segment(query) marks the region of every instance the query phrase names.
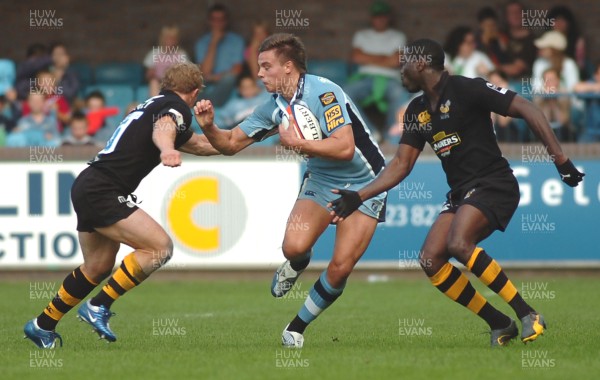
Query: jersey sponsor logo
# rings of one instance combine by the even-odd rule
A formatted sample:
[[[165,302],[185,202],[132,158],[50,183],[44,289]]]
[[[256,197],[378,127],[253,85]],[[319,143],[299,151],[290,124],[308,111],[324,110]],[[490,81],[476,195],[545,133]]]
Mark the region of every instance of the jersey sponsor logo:
[[[447,119],[451,116],[449,114],[451,102],[449,98],[447,101],[440,106],[440,113],[441,111],[440,119],[442,120]]]
[[[431,145],[435,153],[441,157],[447,157],[450,153],[452,148],[460,144],[461,140],[457,133],[452,133],[447,135],[443,130],[433,136],[433,142]]]
[[[337,104],[326,111],[325,112],[325,119],[327,126],[328,133],[332,130],[341,125],[345,125],[345,120],[340,106],[341,105]]]
[[[327,106],[334,102],[337,102],[337,100],[334,93],[332,92],[328,92],[319,96],[320,101],[323,106]]]
[[[499,87],[489,82],[486,82],[486,86],[491,89],[496,91],[504,95],[505,94],[507,93],[507,89],[505,88]]]
[[[430,122],[431,120],[431,116],[427,110],[423,111],[424,112],[419,113],[417,118],[419,122],[420,126],[421,126]]]

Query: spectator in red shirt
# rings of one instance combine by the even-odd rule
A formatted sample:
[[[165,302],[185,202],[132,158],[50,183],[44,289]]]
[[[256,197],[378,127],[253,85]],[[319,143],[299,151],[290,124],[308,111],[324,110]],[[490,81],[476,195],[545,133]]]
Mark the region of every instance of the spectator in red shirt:
[[[106,126],[106,118],[112,116],[118,115],[120,111],[118,107],[106,107],[104,95],[99,91],[93,91],[87,95],[85,105],[86,103],[86,115],[88,123],[88,128],[87,133],[92,136]]]

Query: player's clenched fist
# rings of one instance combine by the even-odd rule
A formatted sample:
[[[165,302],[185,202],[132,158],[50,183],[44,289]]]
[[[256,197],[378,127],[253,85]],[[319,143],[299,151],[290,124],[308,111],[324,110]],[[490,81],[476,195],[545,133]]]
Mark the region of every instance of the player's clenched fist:
[[[173,149],[171,150],[166,150],[162,152],[161,151],[160,157],[162,164],[169,167],[177,167],[181,165],[181,156],[179,151]]]
[[[280,142],[282,146],[293,147],[297,146],[300,140],[297,135],[295,131],[293,126],[296,122],[293,116],[290,113],[289,118],[288,127],[281,123],[278,128],[280,137]]]
[[[568,158],[564,163],[560,164],[556,164],[557,169],[560,175],[563,182],[572,187],[577,187],[578,183],[582,181],[585,174],[580,172]]]
[[[212,105],[211,101],[203,99],[197,102],[193,109],[194,109],[194,113],[197,121],[201,128],[209,127],[212,126],[214,119],[214,109]]]

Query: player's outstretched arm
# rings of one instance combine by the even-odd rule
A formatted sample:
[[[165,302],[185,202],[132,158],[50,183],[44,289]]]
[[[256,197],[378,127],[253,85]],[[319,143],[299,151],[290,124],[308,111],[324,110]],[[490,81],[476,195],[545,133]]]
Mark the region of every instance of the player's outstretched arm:
[[[154,143],[161,152],[160,158],[163,165],[171,167],[176,167],[181,165],[181,157],[179,152],[174,148],[174,144],[176,136],[176,125],[170,116],[165,116],[155,122],[153,126],[152,139]]]
[[[356,192],[342,189],[335,189],[331,191],[342,195],[327,206],[332,209],[330,214],[334,216],[333,223],[341,222],[353,212],[359,208],[363,201],[389,190],[396,186],[409,175],[417,159],[420,154],[421,150],[406,144],[400,144],[395,156],[388,163],[384,169],[373,181],[363,188]]]
[[[221,130],[214,122],[214,109],[211,102],[207,100],[200,100],[194,107],[194,113],[197,121],[209,142],[216,150],[225,155],[233,155],[242,150],[254,142],[254,140],[246,135],[239,127],[229,130]]]
[[[205,135],[201,135],[194,133],[190,139],[184,144],[177,149],[180,151],[198,156],[204,156],[217,155],[222,154],[212,146]]]
[[[584,173],[579,172],[573,164],[563,152],[559,143],[547,120],[540,109],[533,103],[518,95],[514,97],[508,110],[508,116],[522,118],[526,121],[529,127],[533,132],[542,142],[553,159],[563,181],[569,186],[574,187],[583,180]]]

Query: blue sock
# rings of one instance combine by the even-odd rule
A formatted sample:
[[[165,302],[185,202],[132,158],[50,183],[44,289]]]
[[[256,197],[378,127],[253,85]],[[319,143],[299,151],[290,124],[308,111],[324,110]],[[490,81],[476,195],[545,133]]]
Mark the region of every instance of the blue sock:
[[[328,283],[326,274],[327,272],[325,269],[322,273],[311,289],[305,302],[298,314],[290,324],[287,329],[289,331],[294,331],[302,334],[309,323],[316,319],[318,315],[333,303],[342,293],[345,286],[345,282],[340,288],[335,288]]]

